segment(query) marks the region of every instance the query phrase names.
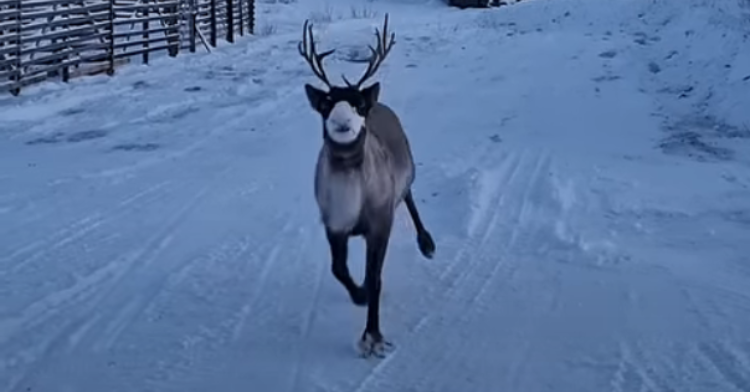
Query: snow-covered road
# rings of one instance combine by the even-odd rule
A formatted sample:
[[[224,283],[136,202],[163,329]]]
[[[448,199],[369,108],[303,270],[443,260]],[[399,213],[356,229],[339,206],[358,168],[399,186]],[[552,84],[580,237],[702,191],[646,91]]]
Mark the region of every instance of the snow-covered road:
[[[498,9],[461,11],[430,2],[337,0],[325,2],[259,4],[259,30],[268,34],[205,53],[123,68],[115,78],[96,77],[26,89],[20,98],[0,97],[0,392],[283,391],[571,391],[750,391],[750,244],[750,88],[750,25],[746,10],[733,0],[664,0],[531,0]],[[433,261],[422,258],[407,213],[400,211],[384,269],[382,328],[398,349],[382,361],[358,359],[354,347],[364,325],[365,310],[354,306],[330,273],[328,249],[313,200],[312,175],[320,137],[319,120],[306,103],[302,85],[315,80],[296,50],[304,18],[314,17],[323,46],[341,48],[329,65],[329,75],[361,73],[363,64],[341,61],[358,55],[387,10],[398,41],[381,71],[382,99],[401,113],[419,165],[414,193],[438,247]],[[349,264],[356,277],[363,276],[363,245],[353,240]]]

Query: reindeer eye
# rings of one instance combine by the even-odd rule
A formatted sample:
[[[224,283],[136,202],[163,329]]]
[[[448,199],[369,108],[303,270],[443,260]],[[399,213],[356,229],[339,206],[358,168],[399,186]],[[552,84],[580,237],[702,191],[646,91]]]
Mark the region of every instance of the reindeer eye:
[[[331,110],[332,106],[332,102],[330,97],[326,97],[320,101],[319,106],[321,111],[323,112],[327,112]]]
[[[356,108],[357,112],[361,114],[365,114],[367,110],[367,105],[365,101],[363,100],[359,102],[358,101]]]

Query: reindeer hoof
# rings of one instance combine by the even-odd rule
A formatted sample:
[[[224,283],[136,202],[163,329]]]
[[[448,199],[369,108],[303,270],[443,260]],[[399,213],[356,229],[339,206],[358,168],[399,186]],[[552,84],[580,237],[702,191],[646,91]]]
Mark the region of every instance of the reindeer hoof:
[[[384,339],[381,334],[373,334],[365,331],[362,336],[359,342],[359,347],[361,358],[370,358],[374,357],[383,359],[396,348],[393,343]]]
[[[368,304],[367,294],[365,289],[361,287],[357,287],[357,288],[349,292],[352,302],[356,305],[362,307]]]
[[[429,232],[425,231],[418,233],[417,239],[419,248],[424,257],[429,258],[427,259],[432,259],[435,252],[436,246]]]

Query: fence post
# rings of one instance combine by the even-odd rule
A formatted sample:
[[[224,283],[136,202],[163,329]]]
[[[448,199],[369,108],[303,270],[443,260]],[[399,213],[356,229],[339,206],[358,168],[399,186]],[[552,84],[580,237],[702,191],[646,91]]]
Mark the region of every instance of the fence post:
[[[248,18],[248,33],[250,34],[254,34],[254,30],[255,10],[255,4],[254,0],[247,0],[248,2],[248,9],[249,13]]]
[[[110,29],[109,34],[109,52],[108,54],[109,68],[106,73],[110,76],[114,75],[115,69],[115,39],[114,35],[115,31],[115,0],[109,0],[109,25]]]
[[[16,29],[15,36],[16,34],[15,67],[15,76],[11,76],[11,79],[17,84],[14,88],[10,90],[11,94],[15,96],[19,95],[21,90],[22,68],[23,63],[21,55],[22,51],[22,36],[21,32],[22,24],[22,11],[21,4],[22,0],[16,0]]]
[[[168,52],[170,57],[176,57],[179,53],[182,47],[182,36],[180,31],[182,11],[182,0],[177,5],[168,7],[168,9],[172,16],[167,23],[174,30],[168,30],[167,34],[171,35],[170,36],[167,41],[169,44]]]
[[[62,78],[63,82],[68,83],[70,78],[70,71],[68,66],[64,66],[62,69]],[[59,61],[63,63],[64,63],[68,61],[70,56],[66,56]],[[62,37],[62,41],[64,42],[68,41],[68,37]],[[67,5],[67,8],[70,9],[70,5]]]
[[[226,38],[229,43],[234,43],[234,0],[227,0],[227,34]]]
[[[63,83],[68,83],[70,78],[69,66],[65,66],[61,69],[62,75],[61,74]],[[62,58],[54,62],[64,64],[69,60],[69,56],[67,55]],[[65,7],[69,11],[71,8],[70,4],[65,4],[61,7]],[[68,37],[61,37],[61,41],[64,43],[68,41]],[[54,27],[50,30],[54,32]]]
[[[189,5],[190,11],[188,23],[189,23],[190,52],[195,53],[196,51],[196,40],[197,32],[196,34],[197,24],[196,26],[197,20],[197,13],[196,0],[189,0]]]
[[[242,0],[238,0],[239,5],[238,3],[239,22],[238,20],[239,32],[240,36],[244,36],[244,3]]]
[[[210,0],[210,17],[211,31],[210,40],[211,46],[216,47],[217,45],[217,19],[216,0]]]
[[[143,34],[143,40],[144,38],[143,46],[145,50],[142,56],[143,64],[149,64],[149,50],[148,52],[149,44],[149,35],[150,23],[148,19],[150,14],[149,9],[149,4],[147,0],[142,0],[142,4],[145,4],[145,9],[144,7],[143,12],[144,20],[142,24]]]

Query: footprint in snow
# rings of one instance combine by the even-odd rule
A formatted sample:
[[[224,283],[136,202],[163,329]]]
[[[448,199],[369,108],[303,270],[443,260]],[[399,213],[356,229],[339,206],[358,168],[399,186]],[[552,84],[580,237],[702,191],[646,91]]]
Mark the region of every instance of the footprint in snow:
[[[661,41],[661,38],[657,36],[650,37],[644,36],[637,38],[633,41],[636,43],[643,46],[647,45],[650,42],[657,42]]]
[[[734,151],[729,149],[706,142],[699,133],[692,131],[681,131],[673,134],[663,139],[658,143],[658,147],[666,154],[683,155],[701,162],[716,161],[724,161],[731,160],[734,156]]]
[[[58,132],[54,134],[40,137],[31,140],[26,142],[27,145],[51,144],[59,143],[63,141],[63,134]]]
[[[602,75],[604,76],[600,76],[592,78],[593,81],[597,83],[612,81],[614,81],[619,79],[622,77],[615,75]]]
[[[132,85],[133,89],[141,89],[150,87],[150,85],[148,82],[144,81],[137,81]]]
[[[650,62],[648,65],[648,69],[650,73],[656,74],[661,72],[661,68],[660,67],[657,63],[653,62]]]
[[[83,108],[70,108],[62,111],[59,114],[63,116],[70,116],[82,113],[86,110]]]
[[[127,143],[113,146],[111,150],[130,151],[135,151],[144,152],[153,151],[159,148],[161,145],[154,143]]]
[[[89,130],[87,131],[82,131],[71,134],[66,137],[64,134],[59,132],[54,134],[41,137],[26,142],[27,145],[52,144],[60,143],[64,141],[70,143],[77,143],[104,137],[109,133],[107,131],[99,130]]]
[[[104,137],[109,133],[103,130],[89,130],[87,131],[82,131],[71,134],[65,140],[69,143],[77,143]]]
[[[679,86],[670,86],[662,88],[656,91],[659,93],[677,95],[681,99],[689,97],[691,92],[694,90],[694,87],[689,85],[683,85]]]

